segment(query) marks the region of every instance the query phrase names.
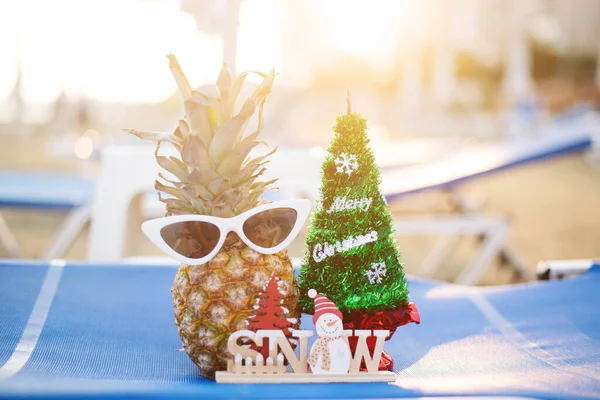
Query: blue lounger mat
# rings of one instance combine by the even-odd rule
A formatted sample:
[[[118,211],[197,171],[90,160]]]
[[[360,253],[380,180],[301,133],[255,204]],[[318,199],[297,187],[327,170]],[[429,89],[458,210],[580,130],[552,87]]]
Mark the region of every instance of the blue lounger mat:
[[[199,377],[196,368],[184,353],[174,351],[181,346],[173,321],[170,288],[176,270],[173,266],[105,265],[79,263],[2,261],[0,265],[0,398],[74,398],[91,397],[96,399],[139,398],[241,399],[310,398],[380,398],[458,396],[514,396],[536,398],[600,398],[600,266],[596,265],[587,273],[575,279],[512,286],[473,288],[417,279],[409,281],[412,298],[419,308],[423,323],[401,327],[385,347],[395,360],[396,383],[252,385],[218,384]],[[303,316],[303,327],[311,328],[310,316]]]
[[[410,166],[398,169],[390,169],[382,171],[382,181],[381,190],[389,201],[404,195],[431,189],[447,189],[476,178],[512,168],[521,165],[568,154],[579,153],[592,147],[593,141],[591,134],[586,129],[577,127],[569,129],[560,125],[556,125],[547,133],[543,135],[534,135],[516,139],[508,139],[476,149],[469,148],[434,162]]]
[[[71,209],[90,204],[93,198],[94,188],[94,182],[75,175],[55,173],[13,171],[0,171],[0,206],[22,208],[57,209]]]

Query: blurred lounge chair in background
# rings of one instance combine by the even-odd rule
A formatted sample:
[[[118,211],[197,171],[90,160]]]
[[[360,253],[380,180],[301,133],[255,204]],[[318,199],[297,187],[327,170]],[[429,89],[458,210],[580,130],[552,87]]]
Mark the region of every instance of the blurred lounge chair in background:
[[[133,239],[140,231],[140,225],[144,218],[164,216],[164,204],[158,201],[154,186],[154,182],[159,172],[167,173],[159,168],[154,156],[155,146],[145,145],[135,146],[112,146],[103,151],[101,168],[94,202],[88,252],[88,259],[94,261],[117,261],[132,254],[135,243]],[[284,198],[299,197],[314,199],[318,190],[321,161],[318,157],[307,150],[287,148],[280,148],[270,159],[270,165],[264,175],[264,179],[281,178],[276,184],[279,188],[280,196]],[[163,144],[159,154],[166,156],[175,154],[175,150]]]
[[[50,246],[42,257],[46,260],[62,256],[69,248],[81,230],[89,220],[91,213],[91,205],[94,189],[94,183],[76,175],[53,173],[40,173],[17,171],[1,171],[0,176],[0,207],[6,209],[13,209],[24,210],[31,209],[44,211],[61,210],[69,212],[62,226],[56,235]],[[18,244],[1,214],[0,215],[0,247],[4,249],[9,257],[19,257],[20,253]]]
[[[504,217],[492,217],[478,213],[477,208],[460,195],[459,189],[462,184],[495,172],[537,161],[587,150],[593,147],[594,137],[598,139],[600,125],[598,117],[595,113],[586,112],[573,114],[556,121],[537,132],[523,137],[510,139],[474,150],[466,150],[432,163],[412,166],[382,173],[382,191],[390,202],[407,195],[428,190],[436,189],[448,193],[457,214],[452,215],[438,215],[395,218],[397,233],[414,236],[419,235],[428,236],[443,235],[422,264],[419,276],[433,277],[456,244],[462,235],[474,235],[481,239],[480,245],[470,263],[464,268],[456,279],[457,283],[470,285],[478,283],[494,258],[499,255],[504,263],[510,266],[517,275],[527,280],[533,280],[533,271],[522,264],[515,252],[505,246],[510,222]]]
[[[600,265],[600,260],[584,259],[573,259],[569,260],[544,260],[539,262],[536,269],[537,280],[559,280],[578,276],[585,273],[595,264]]]

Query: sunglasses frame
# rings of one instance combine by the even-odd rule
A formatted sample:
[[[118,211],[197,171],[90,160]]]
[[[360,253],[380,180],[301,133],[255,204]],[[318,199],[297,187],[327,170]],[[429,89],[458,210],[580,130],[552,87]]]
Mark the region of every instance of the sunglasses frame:
[[[229,232],[235,232],[248,247],[262,254],[273,254],[282,250],[293,241],[305,223],[311,209],[311,201],[304,199],[292,199],[288,200],[278,201],[259,206],[234,217],[228,218],[192,214],[163,217],[146,221],[141,225],[142,231],[160,250],[174,259],[184,264],[193,265],[203,264],[211,260],[221,249]],[[219,229],[220,237],[214,249],[206,256],[196,259],[183,256],[168,245],[161,235],[161,230],[168,225],[183,222],[197,222],[208,222],[214,225]],[[279,208],[289,208],[295,210],[297,214],[296,222],[289,234],[280,244],[271,248],[263,248],[251,242],[243,231],[243,225],[247,219],[262,212]]]

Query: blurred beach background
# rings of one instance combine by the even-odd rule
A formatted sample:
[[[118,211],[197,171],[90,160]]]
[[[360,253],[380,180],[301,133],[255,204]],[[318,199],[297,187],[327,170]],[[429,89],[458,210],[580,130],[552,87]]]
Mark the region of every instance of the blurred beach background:
[[[182,114],[182,102],[169,70],[166,54],[175,53],[193,86],[210,90],[224,61],[235,71],[276,69],[280,74],[265,107],[263,139],[273,146],[288,146],[323,152],[332,136],[331,127],[337,115],[345,112],[345,84],[351,88],[353,110],[367,117],[373,145],[398,147],[397,160],[403,165],[423,163],[467,147],[521,137],[577,106],[597,110],[600,102],[600,1],[594,0],[289,0],[52,0],[0,0],[0,170],[69,172],[93,178],[98,172],[102,150],[111,144],[136,142],[122,128],[171,132]],[[508,243],[532,270],[540,259],[597,258],[600,254],[600,163],[592,153],[581,153],[492,175],[464,184],[460,193],[478,202],[485,213],[506,215],[512,224]],[[61,211],[1,210],[25,258],[40,258],[65,215]],[[408,273],[416,272],[437,238],[397,237]],[[435,279],[452,280],[469,259],[474,240],[462,240]],[[432,205],[443,212],[446,206],[437,193],[421,193],[391,205],[395,213],[411,213],[414,206]],[[509,270],[490,267],[481,284],[500,284],[512,281]],[[87,229],[67,253],[67,258],[86,259]],[[159,255],[158,251],[139,233],[136,255]],[[303,255],[302,237],[289,249],[293,256]]]

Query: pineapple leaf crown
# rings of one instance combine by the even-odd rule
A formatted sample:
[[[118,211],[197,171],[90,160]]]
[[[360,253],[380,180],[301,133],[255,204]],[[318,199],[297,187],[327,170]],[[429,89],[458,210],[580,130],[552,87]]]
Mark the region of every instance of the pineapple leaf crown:
[[[146,132],[130,129],[130,133],[143,139],[158,142],[155,154],[157,162],[162,168],[174,176],[175,180],[169,179],[161,173],[154,186],[159,192],[159,197],[166,205],[167,215],[188,214],[201,214],[228,217],[234,216],[259,205],[261,195],[276,179],[264,182],[255,180],[264,173],[267,157],[275,152],[277,148],[259,157],[249,158],[250,151],[261,142],[257,138],[263,128],[263,106],[273,84],[275,73],[274,69],[267,73],[246,71],[233,79],[227,65],[223,65],[216,83],[218,97],[206,95],[192,89],[175,56],[168,55],[170,69],[184,101],[185,117],[180,119],[174,133]],[[236,102],[246,78],[252,72],[263,79],[235,114]],[[180,157],[159,155],[160,142],[171,142],[178,152]],[[244,138],[244,132],[251,118],[258,110],[258,121],[256,130]],[[160,192],[167,195],[161,197]]]

